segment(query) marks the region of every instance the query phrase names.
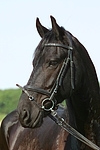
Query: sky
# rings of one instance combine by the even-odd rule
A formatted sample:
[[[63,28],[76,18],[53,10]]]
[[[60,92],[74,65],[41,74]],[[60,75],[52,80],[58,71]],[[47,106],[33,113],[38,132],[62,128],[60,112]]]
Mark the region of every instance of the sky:
[[[30,76],[32,69],[32,63],[33,55],[34,51],[41,39],[37,32],[36,25],[36,18],[38,17],[43,25],[47,28],[51,28],[50,14],[55,17],[58,24],[63,27],[74,35],[84,45],[88,52],[93,62],[97,73],[98,79],[100,82],[100,68],[99,64],[100,60],[100,0],[83,0],[85,1],[77,0],[0,0],[0,89],[16,88],[16,83],[17,83],[23,86],[26,84]]]

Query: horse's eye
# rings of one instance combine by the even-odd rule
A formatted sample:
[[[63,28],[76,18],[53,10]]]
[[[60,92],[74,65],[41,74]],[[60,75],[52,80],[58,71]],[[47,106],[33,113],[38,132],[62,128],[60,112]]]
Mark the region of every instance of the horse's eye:
[[[58,61],[53,60],[49,62],[49,66],[52,66],[50,67],[55,66],[58,64]]]

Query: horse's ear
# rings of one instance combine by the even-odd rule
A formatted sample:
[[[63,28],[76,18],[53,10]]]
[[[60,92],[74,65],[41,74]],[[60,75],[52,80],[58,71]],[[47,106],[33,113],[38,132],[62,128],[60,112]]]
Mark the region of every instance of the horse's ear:
[[[41,24],[39,20],[39,18],[37,18],[36,21],[36,27],[39,34],[42,38],[43,38],[43,37],[49,30],[43,26]]]
[[[57,24],[56,19],[52,16],[50,16],[52,25],[52,29],[55,33],[57,38],[59,38],[60,33],[61,29],[61,27]]]

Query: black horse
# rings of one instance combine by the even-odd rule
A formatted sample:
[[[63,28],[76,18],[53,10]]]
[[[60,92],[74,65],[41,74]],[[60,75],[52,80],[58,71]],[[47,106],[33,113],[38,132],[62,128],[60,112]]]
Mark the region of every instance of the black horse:
[[[50,30],[41,25],[38,18],[36,24],[38,32],[42,38],[42,39],[35,51],[33,62],[33,70],[29,79],[28,83],[23,88],[26,92],[23,91],[19,101],[17,110],[8,115],[3,121],[1,127],[0,139],[1,141],[0,146],[0,150],[49,150],[77,150],[84,149],[88,150],[90,148],[81,143],[71,135],[56,125],[48,116],[50,115],[51,111],[57,109],[57,104],[61,103],[65,98],[67,104],[68,112],[66,108],[58,108],[58,114],[62,116],[67,122],[90,140],[99,146],[100,146],[100,119],[99,115],[100,111],[100,92],[99,85],[95,69],[93,64],[86,50],[82,44],[69,32],[64,29],[57,24],[55,19],[51,15],[52,29]]]

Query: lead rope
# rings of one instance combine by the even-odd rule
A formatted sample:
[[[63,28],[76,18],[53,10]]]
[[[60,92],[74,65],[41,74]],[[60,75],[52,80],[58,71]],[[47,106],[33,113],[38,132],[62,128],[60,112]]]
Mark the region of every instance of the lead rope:
[[[55,110],[51,109],[50,108],[51,114],[49,116],[54,122],[55,120],[56,125],[57,124],[66,131],[79,140],[88,146],[95,150],[100,150],[100,148],[95,144],[89,140],[81,134],[67,123],[66,122],[62,117],[58,116],[57,112]],[[23,89],[25,88],[17,84],[15,85],[17,86],[24,92],[26,92],[24,93],[28,96],[29,100],[33,101],[34,100],[33,96],[30,95],[27,90]],[[42,110],[44,108],[42,105]],[[38,104],[37,105],[40,107]]]

